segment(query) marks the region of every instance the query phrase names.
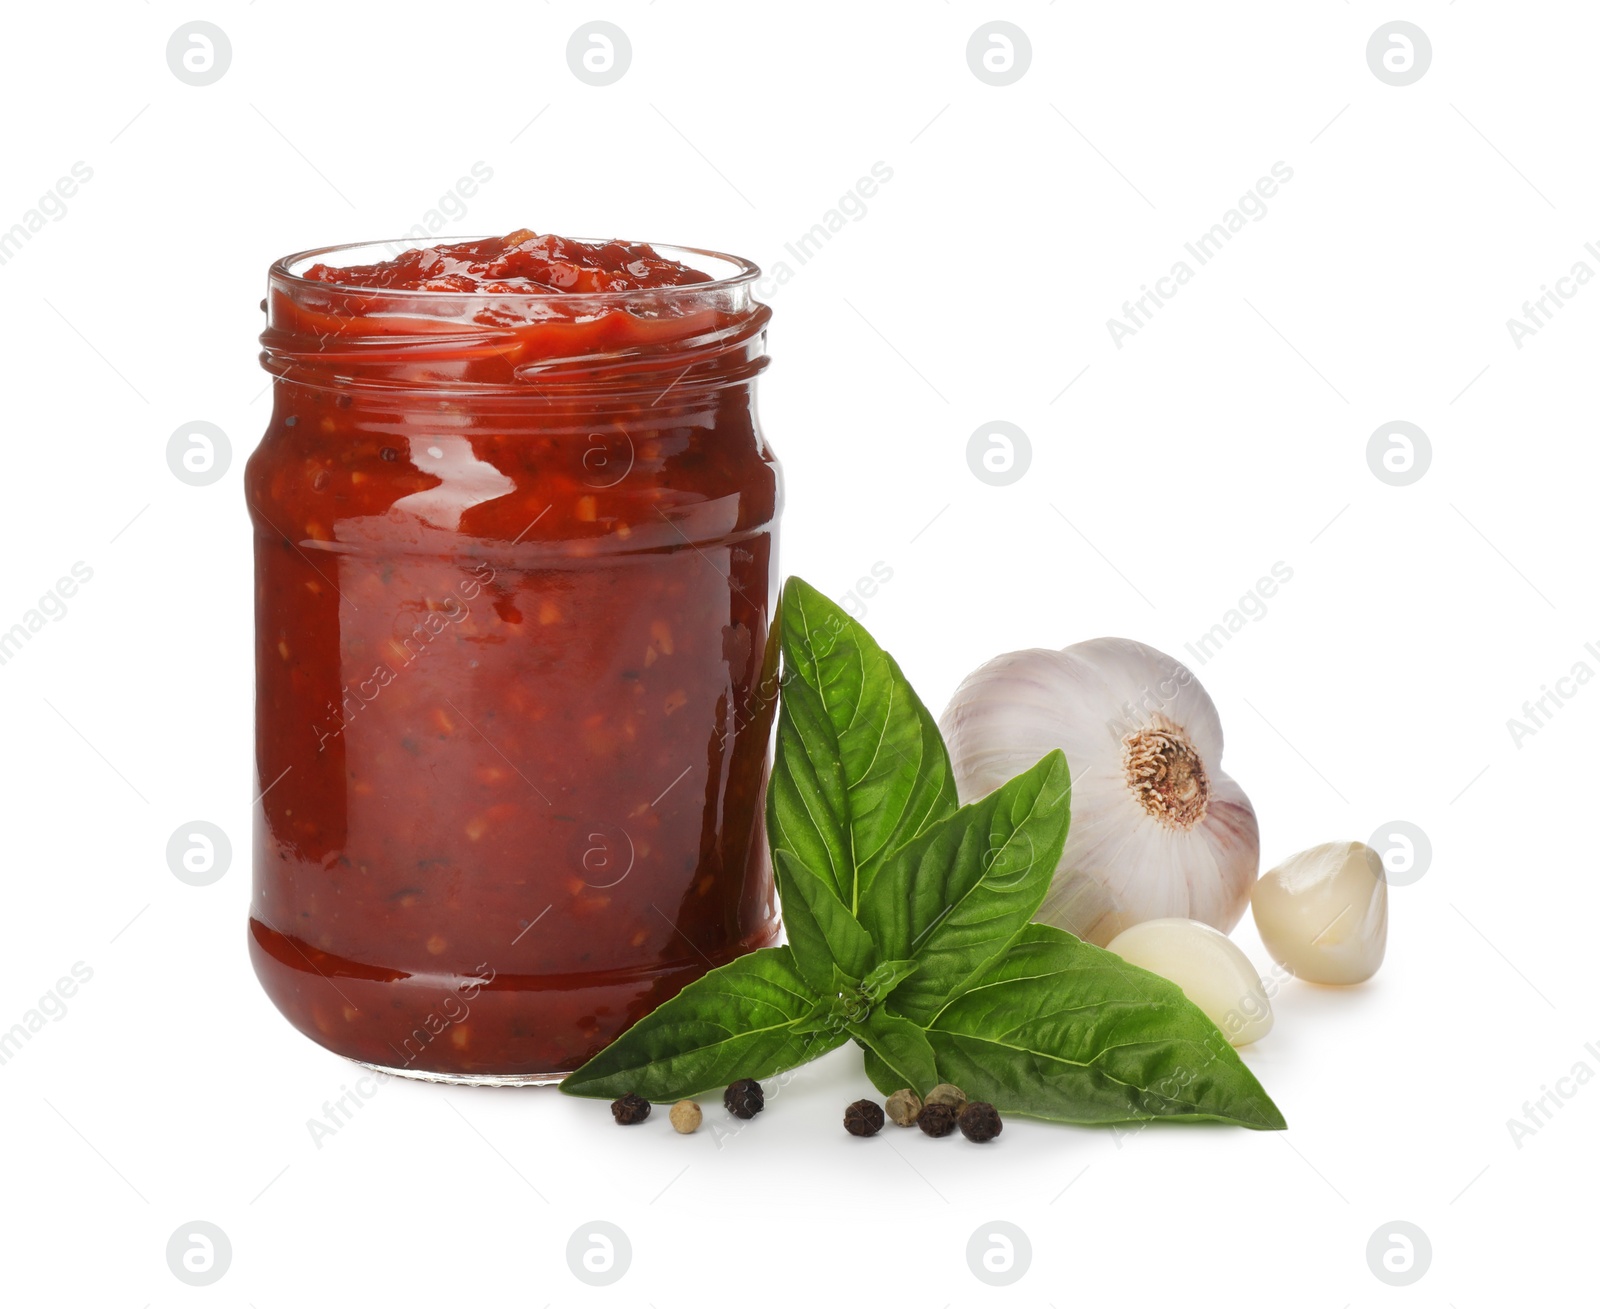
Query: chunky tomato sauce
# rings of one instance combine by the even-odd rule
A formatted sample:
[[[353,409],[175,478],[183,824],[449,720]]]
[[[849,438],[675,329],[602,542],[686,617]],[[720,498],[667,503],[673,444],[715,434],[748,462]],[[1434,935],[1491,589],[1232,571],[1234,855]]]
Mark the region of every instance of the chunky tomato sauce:
[[[408,251],[382,263],[339,267],[318,263],[304,271],[305,278],[340,285],[414,291],[486,292],[539,295],[628,291],[704,283],[712,280],[707,273],[664,258],[647,244],[617,242],[587,243],[522,230],[508,236]]]
[[[760,810],[776,682],[768,629],[781,484],[752,409],[768,311],[750,300],[750,266],[708,256],[713,273],[640,244],[576,242],[522,232],[356,265],[287,261],[272,272],[263,362],[276,377],[274,415],[245,480],[256,540],[258,811],[251,955],[268,995],[299,1029],[334,1051],[393,1071],[476,1080],[543,1080],[571,1070],[696,976],[774,938],[777,927]]]

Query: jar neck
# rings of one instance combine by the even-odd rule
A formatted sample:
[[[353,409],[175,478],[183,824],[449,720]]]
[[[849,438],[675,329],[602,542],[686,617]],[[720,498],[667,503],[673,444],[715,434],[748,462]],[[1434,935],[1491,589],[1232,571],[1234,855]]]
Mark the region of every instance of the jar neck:
[[[346,392],[383,391],[398,405],[410,394],[419,405],[449,397],[475,403],[502,401],[529,405],[646,406],[711,402],[711,393],[747,384],[764,370],[768,307],[755,301],[748,282],[715,283],[602,296],[513,296],[374,290],[306,281],[278,267],[271,275],[262,366],[281,381]]]
[[[755,376],[675,383],[669,375],[655,393],[577,385],[561,390],[540,390],[529,384],[500,388],[357,381],[332,373],[298,367],[276,375],[273,385],[275,423],[289,418],[291,426],[332,418],[331,436],[353,424],[366,436],[389,434],[402,441],[408,436],[430,440],[491,431],[508,437],[591,438],[596,432],[636,435],[670,429],[731,432],[746,424],[754,431]]]

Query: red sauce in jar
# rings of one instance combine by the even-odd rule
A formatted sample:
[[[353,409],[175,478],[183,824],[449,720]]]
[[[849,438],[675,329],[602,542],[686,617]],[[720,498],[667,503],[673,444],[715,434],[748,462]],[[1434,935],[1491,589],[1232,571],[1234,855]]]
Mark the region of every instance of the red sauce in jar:
[[[272,270],[263,361],[276,378],[274,418],[245,479],[257,548],[257,819],[251,957],[268,994],[297,1028],[334,1051],[390,1071],[475,1081],[546,1081],[572,1069],[694,978],[777,934],[760,808],[776,683],[767,623],[777,581],[774,530],[781,497],[777,466],[760,435],[752,406],[768,311],[750,298],[755,269],[721,255],[516,233],[351,264],[346,250],[284,260]]]
[[[707,273],[664,258],[647,244],[618,242],[590,243],[520,230],[507,236],[408,251],[390,260],[370,265],[333,266],[317,263],[303,272],[307,279],[343,285],[414,291],[488,292],[535,295],[618,292],[702,283],[712,280]]]

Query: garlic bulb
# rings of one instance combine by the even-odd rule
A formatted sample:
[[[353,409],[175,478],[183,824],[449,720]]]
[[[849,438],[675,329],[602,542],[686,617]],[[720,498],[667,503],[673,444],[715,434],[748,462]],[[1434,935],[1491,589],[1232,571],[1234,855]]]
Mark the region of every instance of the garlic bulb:
[[[1254,810],[1238,784],[1221,771],[1222,729],[1212,700],[1186,666],[1150,647],[1128,639],[1100,638],[1058,650],[1033,649],[1000,655],[965,678],[940,720],[963,804],[982,797],[1057,747],[1065,752],[1072,774],[1071,824],[1066,850],[1037,918],[1102,946],[1131,925],[1154,918],[1186,916],[1228,932],[1241,918],[1259,867],[1259,833]]]
[[[1266,1035],[1273,1025],[1272,1008],[1261,979],[1245,954],[1230,938],[1206,924],[1185,918],[1162,918],[1138,923],[1115,937],[1106,948],[1126,961],[1173,982],[1215,1023],[1234,1047],[1250,1044]]]

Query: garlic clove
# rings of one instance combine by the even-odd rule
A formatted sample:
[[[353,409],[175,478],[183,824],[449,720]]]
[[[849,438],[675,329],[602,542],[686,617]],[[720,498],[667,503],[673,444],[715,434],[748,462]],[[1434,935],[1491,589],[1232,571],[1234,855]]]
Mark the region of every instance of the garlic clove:
[[[1124,960],[1175,983],[1218,1027],[1234,1047],[1249,1044],[1266,1035],[1273,1025],[1272,1009],[1259,975],[1239,947],[1222,933],[1207,924],[1187,918],[1164,918],[1142,921],[1119,934],[1106,948]]]
[[[1273,958],[1298,978],[1322,984],[1347,985],[1367,980],[1377,971],[1385,954],[1387,922],[1387,886],[1380,855],[1360,841],[1322,844],[1294,855],[1261,877],[1251,892],[1253,914],[1262,941]]]

